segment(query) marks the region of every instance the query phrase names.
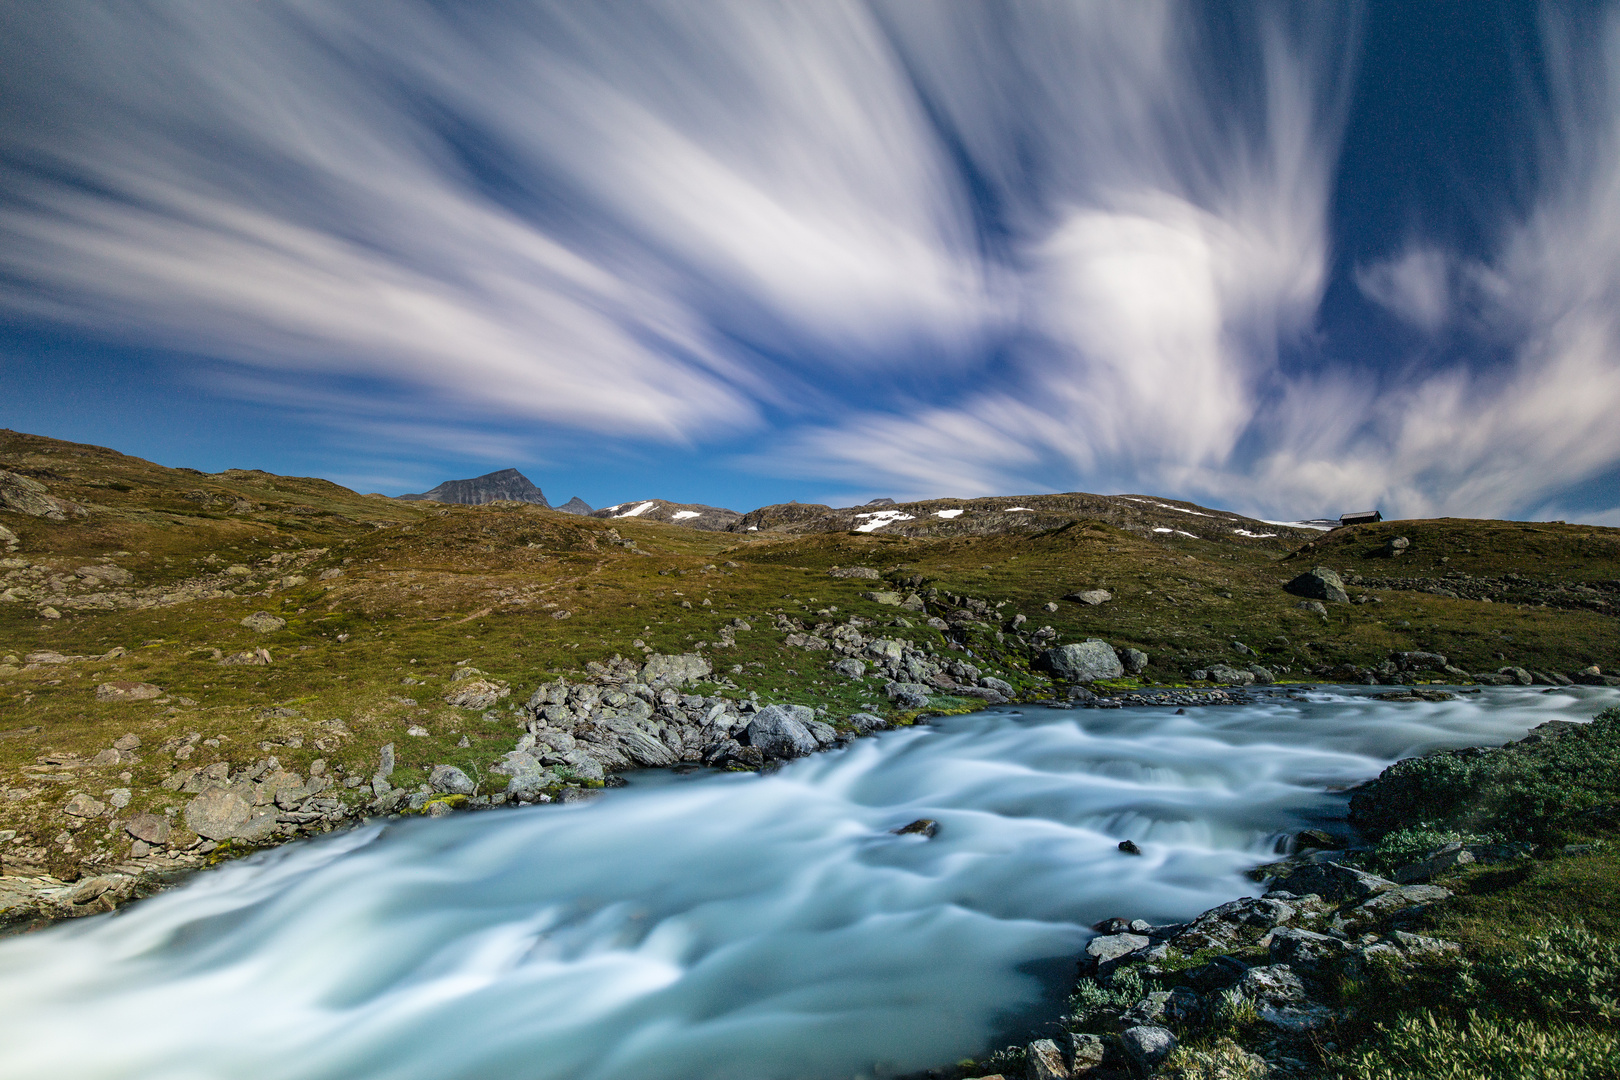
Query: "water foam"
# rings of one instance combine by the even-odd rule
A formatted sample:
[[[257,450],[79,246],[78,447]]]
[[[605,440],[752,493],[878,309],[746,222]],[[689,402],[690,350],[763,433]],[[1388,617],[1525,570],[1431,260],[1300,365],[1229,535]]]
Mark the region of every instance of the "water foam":
[[[1279,833],[1338,814],[1343,790],[1398,757],[1439,747],[1503,742],[1548,718],[1584,719],[1620,694],[1583,688],[1550,695],[1502,689],[1450,703],[1390,705],[1347,690],[1228,709],[1075,711],[1001,709],[869,739],[764,776],[650,774],[592,804],[375,825],[227,865],[123,912],[0,943],[0,1014],[7,1017],[0,1072],[15,1080],[50,1077],[275,1080],[343,1078],[835,1078],[922,1068],[975,1052],[1022,1011],[1050,1009],[1054,984],[1030,974],[1042,964],[1062,972],[1097,918],[1118,914],[1176,920],[1254,889],[1242,871],[1270,857]],[[941,823],[933,841],[889,831],[921,816]],[[1116,850],[1127,837],[1145,849],[1138,859]]]

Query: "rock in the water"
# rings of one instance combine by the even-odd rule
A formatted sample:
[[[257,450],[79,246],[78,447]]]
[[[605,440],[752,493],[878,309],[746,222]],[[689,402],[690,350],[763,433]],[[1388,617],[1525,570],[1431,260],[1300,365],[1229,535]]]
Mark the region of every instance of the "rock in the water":
[[[938,824],[934,819],[922,818],[892,831],[898,835],[921,835],[930,840],[937,834]]]
[[[1139,846],[1132,841],[1127,839],[1119,842],[1117,846],[1119,851],[1128,855],[1141,856],[1142,852]]]
[[[1056,676],[1075,682],[1087,682],[1121,677],[1124,673],[1124,667],[1114,649],[1104,641],[1092,638],[1080,643],[1072,643],[1047,650],[1042,657],[1043,665]]]
[[[187,827],[199,835],[211,840],[222,840],[237,836],[248,823],[252,813],[252,807],[242,796],[226,788],[213,787],[198,795],[185,809],[184,816]]]
[[[1112,600],[1114,594],[1104,589],[1093,589],[1068,594],[1063,598],[1089,606],[1098,606]]]
[[[802,722],[785,706],[771,705],[759,711],[745,729],[748,744],[760,750],[768,756],[785,758],[803,756],[813,753],[819,748],[819,743]]]
[[[1086,956],[1095,961],[1102,962],[1113,960],[1150,945],[1150,939],[1142,935],[1126,933],[1094,937],[1088,941],[1084,951]]]
[[[137,814],[125,824],[125,831],[135,839],[153,845],[166,844],[171,836],[172,826],[164,815],[149,813]]]
[[[258,611],[244,618],[240,621],[243,626],[260,633],[270,633],[286,628],[286,620],[265,611]]]
[[[448,765],[437,765],[432,769],[428,781],[430,787],[436,792],[445,794],[473,795],[476,790],[476,785],[466,773],[457,767]]]
[[[1349,599],[1345,591],[1342,579],[1333,569],[1318,566],[1292,580],[1285,586],[1285,590],[1293,594],[1315,600],[1336,603],[1348,603]]]
[[[160,688],[152,684],[126,681],[116,681],[97,685],[95,692],[97,701],[106,703],[114,702],[147,700],[161,696],[163,692]]]
[[[1150,1072],[1174,1051],[1178,1042],[1172,1032],[1165,1028],[1151,1025],[1138,1025],[1126,1029],[1120,1036],[1120,1044],[1131,1061],[1144,1073]]]

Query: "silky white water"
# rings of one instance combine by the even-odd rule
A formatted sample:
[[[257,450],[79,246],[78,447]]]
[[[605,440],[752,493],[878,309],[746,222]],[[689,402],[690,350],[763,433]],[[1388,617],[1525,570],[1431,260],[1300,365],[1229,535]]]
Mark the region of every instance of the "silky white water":
[[[651,774],[592,803],[369,826],[230,864],[129,909],[0,943],[0,1074],[12,1080],[52,1077],[265,1080],[519,1078],[760,1080],[870,1076],[933,1066],[984,1050],[995,1035],[1055,1012],[1088,923],[1113,915],[1172,921],[1256,889],[1241,872],[1272,857],[1280,834],[1343,812],[1343,790],[1400,757],[1438,747],[1504,743],[1549,718],[1587,719],[1620,693],[1578,688],[1555,693],[1499,689],[1441,704],[1388,704],[1348,690],[1225,708],[1086,710],[1000,709],[867,739],[764,776]],[[890,834],[920,816],[940,822],[936,839]],[[1141,858],[1116,850],[1125,837],[1142,845]]]

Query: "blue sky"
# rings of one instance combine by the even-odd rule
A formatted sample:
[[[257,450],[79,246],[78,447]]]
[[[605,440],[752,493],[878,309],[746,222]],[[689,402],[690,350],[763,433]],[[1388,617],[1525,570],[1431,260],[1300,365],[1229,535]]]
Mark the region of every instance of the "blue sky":
[[[1620,10],[1608,5],[1418,4],[899,3],[111,3],[0,7],[0,426],[106,445],[174,466],[267,468],[394,494],[508,466],[521,467],[557,503],[577,493],[595,506],[648,496],[727,505],[1075,490],[1172,495],[1268,517],[1319,516],[1377,504],[1390,516],[1537,516],[1620,525]]]

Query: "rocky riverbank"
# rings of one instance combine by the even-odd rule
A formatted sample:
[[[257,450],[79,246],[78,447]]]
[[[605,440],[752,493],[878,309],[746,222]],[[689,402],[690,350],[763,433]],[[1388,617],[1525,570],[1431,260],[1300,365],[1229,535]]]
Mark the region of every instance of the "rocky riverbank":
[[[1450,751],[1401,761],[1353,794],[1350,820],[1370,847],[1314,830],[1296,837],[1297,853],[1253,872],[1264,891],[1208,910],[1189,922],[1165,925],[1114,917],[1098,924],[1082,955],[1069,1011],[1054,1034],[930,1077],[1119,1080],[1147,1077],[1208,1080],[1310,1077],[1612,1076],[1619,1063],[1620,944],[1577,921],[1534,937],[1535,926],[1490,925],[1495,948],[1449,938],[1448,931],[1471,927],[1453,908],[1457,892],[1486,895],[1512,889],[1547,867],[1603,857],[1620,817],[1620,711],[1610,708],[1585,725],[1553,720],[1503,748]],[[1594,903],[1612,912],[1617,882],[1603,865]],[[1578,1061],[1571,1071],[1541,1071],[1553,1059]]]

